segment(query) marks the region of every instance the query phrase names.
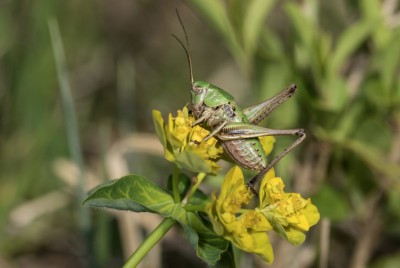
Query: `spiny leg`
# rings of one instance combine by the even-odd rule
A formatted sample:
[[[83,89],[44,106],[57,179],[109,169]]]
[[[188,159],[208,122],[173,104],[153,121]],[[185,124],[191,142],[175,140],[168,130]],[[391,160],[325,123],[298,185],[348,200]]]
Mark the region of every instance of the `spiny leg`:
[[[299,138],[286,148],[278,155],[272,160],[270,164],[258,174],[250,180],[248,184],[247,185],[253,192],[253,193],[257,194],[257,191],[254,186],[259,180],[263,178],[268,171],[272,168],[288,153],[303,141],[306,137],[306,135],[303,129],[298,129],[298,130],[295,134],[299,136]]]
[[[305,132],[301,129],[280,130],[272,129],[246,123],[238,122],[230,122],[224,126],[218,134],[218,138],[222,140],[235,140],[240,139],[255,138],[263,136],[270,136],[291,135],[298,135],[297,132]]]
[[[196,121],[192,123],[192,126],[196,126],[196,125],[200,124],[208,119],[211,115],[212,114],[208,111],[204,111],[206,112],[203,112],[202,116],[196,120]]]

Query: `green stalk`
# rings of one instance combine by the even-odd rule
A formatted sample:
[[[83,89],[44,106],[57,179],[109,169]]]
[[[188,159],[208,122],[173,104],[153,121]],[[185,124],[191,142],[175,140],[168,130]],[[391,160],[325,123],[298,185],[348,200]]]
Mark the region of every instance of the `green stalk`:
[[[195,205],[187,204],[189,205],[185,205],[184,208],[186,212],[205,212],[205,206],[203,205]]]
[[[206,173],[200,172],[197,176],[197,180],[195,184],[194,184],[190,190],[191,191],[187,194],[186,201],[187,202],[188,202],[192,196],[197,190],[200,185],[206,176]]]
[[[129,258],[125,264],[124,264],[123,268],[132,268],[137,267],[137,266],[144,257],[159,241],[172,227],[176,222],[176,221],[171,218],[165,218],[160,224],[146,239]]]
[[[172,183],[173,190],[174,202],[176,203],[180,203],[181,199],[180,200],[179,185],[179,168],[175,165],[173,172]]]

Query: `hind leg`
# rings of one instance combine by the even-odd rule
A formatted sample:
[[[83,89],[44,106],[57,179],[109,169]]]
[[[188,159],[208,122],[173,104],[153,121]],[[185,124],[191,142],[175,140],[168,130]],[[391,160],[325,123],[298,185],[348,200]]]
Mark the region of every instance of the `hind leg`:
[[[298,136],[299,138],[286,148],[277,156],[276,156],[266,168],[260,171],[260,173],[258,174],[249,181],[247,185],[253,192],[253,193],[257,194],[257,190],[255,188],[256,183],[261,180],[270,169],[274,167],[274,165],[280,161],[283,157],[298,145],[306,138],[306,135],[303,129],[298,129],[294,134]],[[293,133],[288,133],[291,134]]]

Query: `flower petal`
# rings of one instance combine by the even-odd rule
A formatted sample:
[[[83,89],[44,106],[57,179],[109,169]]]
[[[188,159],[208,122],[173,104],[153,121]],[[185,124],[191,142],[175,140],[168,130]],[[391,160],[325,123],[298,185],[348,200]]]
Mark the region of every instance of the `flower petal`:
[[[260,136],[259,139],[263,147],[265,153],[268,155],[270,154],[273,148],[273,146],[276,140],[275,140],[274,136]]]
[[[272,247],[266,232],[273,229],[271,225],[261,212],[252,210],[247,210],[240,216],[241,207],[248,204],[253,196],[252,192],[244,183],[243,173],[239,167],[235,166],[227,173],[222,184],[220,194],[217,199],[213,194],[213,200],[206,210],[213,225],[215,232],[231,242],[237,247],[247,252],[256,254],[268,263],[272,263],[274,257]]]
[[[189,113],[187,107],[182,108],[184,109],[177,111],[177,116],[175,117],[170,114],[168,116],[168,124],[165,124],[160,112],[155,110],[153,112],[153,119],[156,131],[157,134],[164,148],[164,154],[166,159],[177,164],[177,166],[195,172],[213,173],[214,174],[218,171],[219,167],[216,162],[217,162],[223,153],[223,149],[215,138],[211,138],[206,141],[204,139],[209,133],[209,131],[199,126],[193,127],[194,119]]]
[[[296,245],[300,244],[305,240],[305,236],[304,232],[308,231],[310,227],[316,224],[320,217],[317,208],[312,204],[310,199],[303,199],[299,193],[285,193],[284,190],[285,185],[280,177],[276,177],[272,172],[266,175],[261,184],[259,192],[260,206],[258,209],[263,214],[273,227],[276,232],[282,237],[291,243]]]
[[[269,181],[275,177],[275,172],[273,168],[271,168],[266,174],[262,180],[261,183],[259,190],[259,197],[260,207],[266,207],[269,203],[269,194],[267,184]]]

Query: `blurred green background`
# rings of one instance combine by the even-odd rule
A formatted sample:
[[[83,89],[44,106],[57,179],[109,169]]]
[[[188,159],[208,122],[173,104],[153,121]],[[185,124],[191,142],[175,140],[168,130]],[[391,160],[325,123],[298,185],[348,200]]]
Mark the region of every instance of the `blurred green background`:
[[[272,128],[305,128],[308,136],[306,141],[276,166],[277,173],[284,178],[288,188],[312,199],[319,209],[323,219],[300,248],[273,238],[276,258],[274,267],[400,267],[400,0],[324,0],[282,1],[264,0],[242,1],[237,0],[137,1],[40,1],[0,1],[0,267],[119,267],[137,244],[131,237],[132,232],[140,237],[151,231],[159,219],[123,213],[85,210],[80,206],[84,192],[102,181],[132,172],[163,182],[172,165],[165,163],[152,126],[151,109],[158,109],[164,114],[180,109],[190,101],[188,67],[182,47],[169,35],[184,37],[174,10],[178,8],[190,38],[195,79],[208,81],[221,87],[233,94],[241,105],[248,106],[270,97],[291,83],[296,83],[299,89],[295,96],[271,115],[262,125]],[[163,243],[163,247],[154,250],[154,259],[142,267],[205,267],[176,229]],[[274,155],[294,140],[290,137],[278,137]],[[60,91],[60,79],[65,82],[63,89],[71,88],[72,100],[68,102],[68,91]],[[65,63],[53,54],[58,51],[65,51]],[[249,259],[252,267],[263,267],[259,261]],[[243,258],[241,265],[249,265],[248,258]],[[62,41],[57,38],[57,24]],[[54,30],[51,40],[49,26]]]

